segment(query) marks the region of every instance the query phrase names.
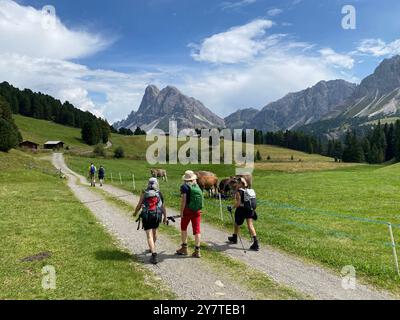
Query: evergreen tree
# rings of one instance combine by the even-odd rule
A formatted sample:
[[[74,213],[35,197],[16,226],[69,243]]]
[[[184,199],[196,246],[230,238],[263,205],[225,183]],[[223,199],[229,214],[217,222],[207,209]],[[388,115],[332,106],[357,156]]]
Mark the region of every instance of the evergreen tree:
[[[0,96],[0,152],[7,152],[11,149],[17,146],[22,140],[21,134],[19,133],[18,129],[13,120],[11,110],[9,105],[4,98]]]

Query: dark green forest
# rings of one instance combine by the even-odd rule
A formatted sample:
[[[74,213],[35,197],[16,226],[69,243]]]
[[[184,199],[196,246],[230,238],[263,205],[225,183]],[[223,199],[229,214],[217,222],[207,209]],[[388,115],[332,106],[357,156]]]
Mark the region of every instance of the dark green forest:
[[[88,111],[83,111],[75,107],[67,101],[64,103],[48,95],[39,92],[36,93],[28,89],[20,90],[6,82],[0,83],[0,94],[8,104],[10,109],[13,114],[19,114],[25,116],[54,122],[62,125],[84,129],[90,127],[89,134],[86,133],[89,131],[82,131],[82,137],[85,142],[90,145],[94,145],[100,143],[107,143],[111,132],[111,127],[107,121],[97,117]]]

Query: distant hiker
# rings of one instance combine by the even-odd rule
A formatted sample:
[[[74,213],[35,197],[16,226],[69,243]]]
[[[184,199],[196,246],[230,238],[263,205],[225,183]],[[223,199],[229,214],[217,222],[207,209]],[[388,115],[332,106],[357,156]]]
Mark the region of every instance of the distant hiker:
[[[158,261],[155,245],[157,240],[157,230],[161,222],[167,225],[167,215],[163,196],[159,189],[159,184],[157,178],[151,178],[148,183],[147,187],[142,193],[138,204],[135,210],[134,215],[136,217],[141,209],[142,211],[138,220],[143,222],[143,228],[146,232],[149,249],[152,256],[151,257],[150,262],[157,265]]]
[[[95,187],[96,180],[95,179],[97,169],[93,163],[92,162],[89,168],[89,179],[91,183],[91,187]]]
[[[193,171],[187,171],[183,177],[184,184],[181,187],[181,231],[182,247],[177,252],[177,254],[187,256],[188,254],[188,247],[187,243],[188,237],[187,229],[190,222],[192,223],[193,234],[195,238],[195,250],[191,257],[201,258],[200,248],[201,240],[201,211],[203,207],[203,193],[197,183],[197,177]]]
[[[250,233],[254,241],[253,245],[250,248],[250,250],[257,251],[260,249],[255,228],[253,222],[258,219],[256,211],[257,206],[256,199],[256,194],[253,189],[249,189],[248,184],[245,178],[242,177],[237,180],[237,191],[235,197],[235,203],[234,208],[236,208],[235,219],[234,232],[232,236],[228,238],[229,242],[233,244],[238,244],[238,236],[240,231],[240,227],[243,225],[245,220],[247,221],[247,225]]]
[[[105,176],[105,170],[103,166],[100,166],[98,173],[98,178],[100,183],[100,187],[102,187],[104,182]]]

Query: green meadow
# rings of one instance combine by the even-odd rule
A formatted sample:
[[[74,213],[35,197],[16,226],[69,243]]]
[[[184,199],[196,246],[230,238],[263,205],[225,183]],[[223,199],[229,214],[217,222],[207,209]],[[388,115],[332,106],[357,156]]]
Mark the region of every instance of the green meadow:
[[[400,240],[400,215],[398,210],[400,201],[400,186],[398,178],[400,174],[400,165],[382,166],[353,165],[327,169],[323,165],[318,171],[313,168],[308,171],[288,172],[256,169],[254,173],[254,187],[257,191],[259,204],[259,219],[256,224],[259,236],[262,242],[316,263],[330,267],[339,272],[348,264],[355,267],[359,275],[371,283],[400,294],[399,279],[396,275],[387,222],[392,223],[396,240]],[[129,191],[133,191],[132,173],[135,177],[136,193],[144,188],[152,167],[144,161],[87,158],[70,156],[66,160],[72,169],[85,175],[90,161],[106,166],[108,184],[113,173],[113,184]],[[169,181],[160,184],[170,207],[179,208],[179,188],[184,170],[209,170],[215,172],[220,178],[229,177],[235,173],[234,166],[214,165],[201,166],[163,165],[158,167],[168,170]],[[204,211],[204,220],[230,232],[232,224],[225,208],[231,202],[224,200],[223,205],[223,222],[220,214],[219,201],[215,199],[207,199]],[[243,229],[244,237],[249,238],[247,231]]]
[[[32,299],[104,299],[108,300],[121,299],[173,299],[173,295],[161,285],[158,280],[128,253],[120,249],[93,216],[73,195],[64,181],[59,178],[51,164],[18,151],[12,151],[8,154],[0,153],[0,236],[2,240],[2,249],[0,259],[0,299],[15,299],[19,300]],[[42,286],[43,275],[41,270],[47,266],[54,266],[56,274],[56,290],[45,290]],[[43,256],[36,259],[38,254]]]

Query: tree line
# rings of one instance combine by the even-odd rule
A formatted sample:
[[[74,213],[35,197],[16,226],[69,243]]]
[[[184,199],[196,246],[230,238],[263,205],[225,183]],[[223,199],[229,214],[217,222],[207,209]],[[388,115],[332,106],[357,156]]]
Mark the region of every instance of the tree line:
[[[366,162],[372,164],[379,164],[393,160],[400,161],[400,121],[398,120],[394,123],[382,125],[380,122],[371,129],[365,135],[358,135],[357,132],[352,131],[348,131],[343,142],[333,140],[328,143],[327,155],[335,157],[347,162],[352,162],[359,163]]]
[[[0,152],[7,152],[11,149],[15,147],[22,141],[22,137],[18,129],[13,120],[12,115],[11,109],[9,103],[0,95]]]
[[[299,131],[291,131],[265,132],[255,130],[255,145],[265,144],[283,147],[308,153],[313,154],[313,153],[331,157],[338,161],[357,163],[362,163],[379,164],[393,160],[400,161],[400,119],[394,123],[382,125],[380,122],[370,128],[364,128],[358,133],[354,130],[349,130],[342,139],[324,141],[320,138],[315,137]]]
[[[20,90],[6,82],[0,83],[0,94],[9,105],[11,112],[15,114],[19,114],[28,117],[50,121],[63,125],[82,129],[82,138],[87,144],[92,145],[102,142],[107,143],[112,129],[107,121],[97,117],[88,111],[83,111],[75,107],[67,101],[64,103],[48,95],[39,92],[35,93],[29,89]]]
[[[260,145],[264,144],[278,146],[311,154],[315,153],[318,154],[323,154],[324,150],[324,145],[321,139],[318,139],[310,135],[306,134],[302,132],[286,130],[288,131],[266,132],[265,134],[263,131],[255,130],[254,135],[254,140],[256,145]]]

